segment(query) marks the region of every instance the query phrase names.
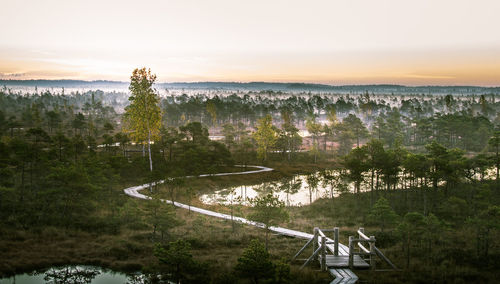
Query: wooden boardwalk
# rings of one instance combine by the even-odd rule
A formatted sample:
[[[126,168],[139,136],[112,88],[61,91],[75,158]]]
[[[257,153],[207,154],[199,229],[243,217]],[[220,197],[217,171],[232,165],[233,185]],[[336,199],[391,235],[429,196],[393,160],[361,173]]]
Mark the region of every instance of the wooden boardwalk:
[[[335,279],[329,284],[352,284],[357,282],[358,278],[350,269],[343,269],[340,268],[336,269],[330,269],[328,270],[333,277],[335,277]]]
[[[357,282],[359,278],[348,266],[337,267],[332,265],[327,268],[328,272],[335,278],[330,284],[353,284]],[[349,248],[343,244],[339,243],[338,252],[340,257],[345,257],[348,259],[349,252]],[[334,245],[326,244],[332,252],[334,249]],[[328,266],[328,255],[326,264]]]
[[[243,218],[220,213],[192,206],[177,202],[173,202],[169,200],[161,200],[164,202],[172,204],[175,206],[193,211],[201,214],[238,222],[262,228],[266,228],[264,224]],[[330,284],[349,284],[357,282],[358,278],[349,268],[337,268],[333,267],[328,269],[331,275],[336,278]],[[285,228],[274,226],[270,226],[269,230],[282,235],[310,240],[314,238],[314,235],[307,233]],[[235,175],[250,174],[271,171],[274,169],[258,166],[246,166],[252,168],[257,168],[257,170],[238,172],[199,175],[198,177],[222,176],[231,175]],[[136,186],[124,189],[125,194],[135,198],[149,200],[153,198],[146,195],[139,193],[139,191],[148,188],[150,184],[145,184]],[[338,243],[338,253],[342,256],[349,256],[349,248],[342,244]],[[334,248],[332,244],[325,244],[332,252]],[[164,182],[163,180],[154,183],[160,184]],[[188,176],[185,178],[193,178],[193,176]],[[328,239],[328,241],[333,243],[332,239]]]

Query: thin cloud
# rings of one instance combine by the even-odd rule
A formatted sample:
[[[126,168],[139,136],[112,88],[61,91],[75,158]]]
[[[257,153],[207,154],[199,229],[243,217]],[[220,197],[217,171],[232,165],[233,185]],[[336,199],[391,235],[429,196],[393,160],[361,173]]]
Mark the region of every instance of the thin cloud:
[[[426,79],[453,79],[457,78],[455,76],[439,75],[435,75],[417,74],[409,74],[402,76],[405,78],[409,78]]]
[[[24,72],[17,73],[17,72],[15,73],[0,73],[0,78],[16,78],[23,77],[27,74]]]

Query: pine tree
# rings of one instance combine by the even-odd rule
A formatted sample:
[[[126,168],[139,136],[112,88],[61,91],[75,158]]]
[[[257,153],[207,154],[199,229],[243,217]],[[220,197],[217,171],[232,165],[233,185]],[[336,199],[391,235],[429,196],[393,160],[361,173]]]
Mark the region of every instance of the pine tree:
[[[272,123],[272,117],[268,114],[263,118],[259,119],[257,127],[257,131],[253,133],[253,136],[256,141],[258,146],[257,151],[258,155],[263,161],[267,161],[267,153],[270,147],[274,145],[277,139],[276,131],[274,129]]]
[[[274,274],[274,269],[272,261],[270,260],[270,256],[266,249],[262,243],[255,239],[251,241],[249,246],[244,251],[241,257],[238,258],[238,262],[235,269],[241,276],[251,278],[253,279],[254,283],[258,283],[260,279],[266,279],[271,278]]]
[[[267,250],[269,228],[274,225],[280,222],[287,220],[289,216],[287,211],[285,209],[285,204],[276,197],[271,194],[271,193],[261,197],[257,197],[251,201],[253,207],[253,211],[250,217],[251,219],[262,223],[265,225],[266,233],[266,248]]]
[[[373,223],[377,223],[383,232],[386,227],[394,224],[398,216],[394,211],[390,205],[387,199],[380,197],[374,205],[370,211],[369,219]]]

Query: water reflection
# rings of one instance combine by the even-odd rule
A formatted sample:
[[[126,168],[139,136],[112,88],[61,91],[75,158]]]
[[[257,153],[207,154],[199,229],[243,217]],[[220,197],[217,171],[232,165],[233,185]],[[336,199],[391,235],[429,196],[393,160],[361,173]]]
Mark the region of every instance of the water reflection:
[[[307,175],[297,175],[291,178],[287,178],[273,182],[266,182],[261,184],[249,186],[241,186],[218,190],[211,194],[201,195],[200,200],[206,204],[219,204],[228,205],[239,204],[249,206],[250,204],[249,200],[253,198],[271,193],[282,201],[288,206],[301,206],[310,204],[319,198],[334,198],[345,192],[355,192],[354,183],[350,181],[345,171],[337,170],[327,170]],[[420,180],[413,178],[403,167],[396,177],[391,177],[390,189],[385,183],[386,179],[382,174],[372,178],[371,172],[365,172],[362,176],[362,180],[360,186],[360,192],[366,192],[372,189],[377,190],[383,190],[406,189],[410,187],[426,187],[428,188],[432,186],[431,179]],[[481,173],[475,170],[471,170],[467,177],[472,180],[490,180],[495,178],[496,168],[490,168]],[[437,184],[441,186],[445,184],[445,181],[441,181]]]
[[[352,190],[351,186],[345,183],[341,176],[340,171],[330,171],[317,172],[309,175],[297,175],[290,178],[285,178],[275,182],[266,182],[261,184],[249,186],[241,186],[218,190],[211,194],[201,195],[200,200],[206,204],[222,204],[226,205],[239,204],[249,206],[251,199],[271,193],[282,201],[288,206],[301,206],[310,204],[319,198],[326,197],[335,197],[344,192]]]
[[[54,284],[123,284],[125,283],[130,284],[155,283],[169,283],[169,281],[159,281],[158,277],[138,273],[134,274],[127,274],[116,272],[98,267],[81,265],[83,266],[68,266],[51,268],[47,270],[41,270],[31,273],[21,274],[8,278],[0,279],[0,284]],[[152,281],[154,277],[158,281]]]
[[[76,266],[74,267],[52,268],[44,272],[44,280],[48,283],[60,284],[64,283],[73,284],[83,284],[90,283],[97,275],[101,274],[101,270],[91,267],[82,267]]]

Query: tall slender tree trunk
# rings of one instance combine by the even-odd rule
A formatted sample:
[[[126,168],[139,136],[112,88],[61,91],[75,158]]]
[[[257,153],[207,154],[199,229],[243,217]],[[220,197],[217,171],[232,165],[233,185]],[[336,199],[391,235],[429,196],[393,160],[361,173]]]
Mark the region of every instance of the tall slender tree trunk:
[[[148,134],[148,152],[149,158],[150,170],[152,173],[153,169],[152,159],[151,152],[151,143],[150,139],[151,135],[151,131],[149,131]]]
[[[33,165],[33,161],[31,161],[30,164],[30,191],[33,192],[33,169],[34,171]]]
[[[77,145],[75,142],[75,154],[74,159],[75,157],[75,163],[77,163],[78,155]]]
[[[318,145],[317,139],[319,138],[314,139],[314,136],[313,139],[313,147],[315,151],[314,152],[314,163],[318,162],[317,161],[317,157]]]
[[[265,240],[266,238],[265,243],[265,248],[267,252],[268,250],[268,241],[269,229],[267,225],[266,226],[266,231]]]
[[[429,215],[427,213],[428,210],[427,209],[427,187],[426,185],[423,189],[423,201],[424,216],[425,216]]]
[[[153,170],[153,167],[151,153],[151,139],[151,132],[152,131],[148,130],[148,149],[149,159],[150,171],[152,174]],[[149,187],[151,194],[152,192],[152,184],[150,181]]]
[[[497,144],[496,151],[496,180],[498,183],[499,177],[499,169],[500,165],[499,154],[499,148]]]
[[[292,153],[291,140],[293,138],[288,137],[287,141],[288,147],[288,161],[292,160],[291,159],[291,151]]]
[[[372,169],[371,172],[371,182],[370,199],[370,206],[373,206],[374,200],[374,169]]]
[[[410,266],[410,244],[411,246],[410,241],[410,234],[408,231],[407,236],[407,244],[406,242],[407,247],[406,250],[407,248],[406,267],[408,270]]]
[[[21,184],[21,198],[20,196],[21,203],[24,199],[24,184],[25,168],[25,164],[23,160],[22,163],[22,167]]]

